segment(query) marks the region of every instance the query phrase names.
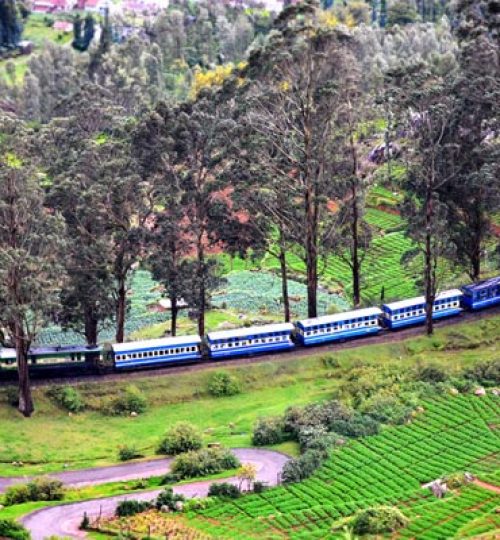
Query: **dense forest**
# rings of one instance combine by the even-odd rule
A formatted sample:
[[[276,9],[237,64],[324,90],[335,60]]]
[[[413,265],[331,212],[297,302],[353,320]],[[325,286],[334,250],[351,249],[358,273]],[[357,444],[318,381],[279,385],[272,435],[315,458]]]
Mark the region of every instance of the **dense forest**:
[[[200,2],[190,16],[187,2],[176,2],[143,31],[118,44],[112,40],[112,21],[106,20],[98,41],[82,52],[52,43],[31,58],[22,82],[13,75],[0,84],[0,318],[5,343],[16,347],[20,384],[19,410],[28,416],[32,413],[27,354],[40,329],[50,320],[82,333],[88,345],[96,345],[103,324],[116,324],[116,342],[124,341],[129,278],[138,263],[151,269],[156,280],[163,284],[172,306],[171,335],[175,335],[178,300],[186,300],[203,336],[211,292],[221,279],[211,254],[214,247],[244,258],[268,251],[279,261],[285,320],[290,319],[287,258],[292,254],[304,262],[309,316],[316,317],[320,269],[329,253],[340,253],[352,271],[353,305],[360,306],[364,256],[371,247],[373,232],[365,219],[365,201],[376,160],[389,165],[396,155],[404,167],[400,210],[415,248],[407,257],[421,257],[428,333],[432,333],[432,306],[440,285],[439,265],[443,259],[463,267],[473,281],[481,277],[481,259],[487,246],[493,258],[499,255],[492,232],[492,217],[500,210],[499,131],[500,90],[499,67],[499,2],[459,0],[454,6],[420,1],[412,18],[431,22],[395,25],[394,5],[354,3],[325,9],[316,0],[290,5],[273,19],[266,11],[226,7],[216,2]],[[382,132],[384,140],[377,159],[367,159],[374,134]]]

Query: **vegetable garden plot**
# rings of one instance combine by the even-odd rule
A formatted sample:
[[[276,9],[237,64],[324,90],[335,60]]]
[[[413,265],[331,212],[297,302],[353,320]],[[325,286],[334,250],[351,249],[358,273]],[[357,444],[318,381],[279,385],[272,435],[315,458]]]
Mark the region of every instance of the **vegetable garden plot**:
[[[148,326],[169,320],[170,316],[169,312],[160,312],[152,311],[150,307],[157,304],[162,297],[157,283],[152,279],[150,272],[143,270],[136,270],[133,275],[130,283],[129,310],[126,318],[125,331],[127,335]],[[82,335],[72,331],[63,331],[61,327],[57,326],[51,326],[42,330],[38,339],[36,345],[58,345],[62,344],[73,345],[80,344],[84,341]],[[114,341],[115,333],[115,326],[111,323],[108,327],[102,330],[99,335],[99,342]]]
[[[431,496],[430,491],[421,489],[421,482],[429,481],[446,474],[470,469],[474,463],[481,463],[483,472],[494,473],[498,468],[498,460],[484,459],[500,448],[500,438],[477,413],[477,400],[481,401],[480,407],[489,415],[499,410],[500,398],[490,395],[485,397],[463,396],[438,399],[423,404],[425,412],[419,415],[412,424],[386,429],[378,435],[354,441],[343,447],[335,449],[330,459],[310,478],[300,483],[276,488],[202,511],[196,518],[197,527],[205,530],[205,522],[216,537],[225,537],[221,532],[230,526],[235,535],[239,530],[242,538],[341,538],[340,533],[330,533],[331,525],[337,520],[353,515],[357,510],[378,504],[391,504],[400,506],[411,519],[410,525],[404,529],[403,538],[448,538],[471,521],[463,518],[466,511],[473,521],[490,510],[496,494],[473,486],[467,486],[458,494],[438,500]]]

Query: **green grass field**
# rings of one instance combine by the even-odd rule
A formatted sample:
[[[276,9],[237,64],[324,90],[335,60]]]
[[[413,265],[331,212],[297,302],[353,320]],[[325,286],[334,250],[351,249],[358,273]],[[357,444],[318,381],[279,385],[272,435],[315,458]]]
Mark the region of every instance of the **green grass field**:
[[[323,360],[323,355],[313,353],[309,357],[290,359],[226,368],[241,383],[242,393],[231,397],[221,398],[210,397],[207,390],[209,376],[213,370],[224,369],[223,362],[206,370],[160,377],[151,372],[132,381],[146,396],[149,405],[148,412],[135,418],[107,416],[101,412],[106,403],[121,392],[128,382],[83,383],[77,386],[89,408],[85,412],[70,416],[51,402],[46,395],[47,388],[36,387],[33,392],[37,411],[31,419],[25,419],[8,405],[6,387],[0,389],[0,474],[14,476],[60,470],[66,464],[73,469],[116,462],[118,446],[133,443],[147,456],[152,456],[161,436],[177,420],[189,420],[204,429],[206,442],[218,442],[234,447],[251,445],[251,428],[259,416],[280,414],[291,404],[298,405],[325,399],[343,387],[355,366],[359,375],[369,379],[387,369],[403,370],[427,363],[440,364],[452,371],[481,360],[498,359],[498,342],[500,334],[500,317],[496,316],[486,320],[438,330],[432,338],[422,337],[406,341],[341,351],[332,354],[340,363],[340,368],[333,370]],[[21,468],[11,464],[20,461],[25,465]]]

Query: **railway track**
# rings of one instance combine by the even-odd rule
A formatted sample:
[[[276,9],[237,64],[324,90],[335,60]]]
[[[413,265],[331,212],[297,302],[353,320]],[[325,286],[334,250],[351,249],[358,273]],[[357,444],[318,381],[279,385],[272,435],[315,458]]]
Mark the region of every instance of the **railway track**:
[[[370,336],[344,341],[309,347],[301,347],[285,352],[245,357],[228,360],[208,360],[198,363],[166,366],[158,368],[145,368],[137,371],[115,372],[100,375],[95,373],[94,369],[83,365],[47,366],[30,366],[30,373],[33,386],[43,386],[55,382],[59,384],[91,382],[115,381],[142,378],[152,374],[156,376],[173,375],[199,370],[212,369],[221,365],[228,366],[246,365],[305,357],[314,354],[329,353],[372,345],[402,341],[409,338],[423,335],[424,329],[422,325],[393,331],[386,331],[374,336]],[[481,312],[463,312],[458,316],[434,322],[436,328],[442,328],[456,325],[465,322],[486,319],[500,314],[500,305]],[[0,370],[0,385],[15,382],[17,377],[16,369]]]

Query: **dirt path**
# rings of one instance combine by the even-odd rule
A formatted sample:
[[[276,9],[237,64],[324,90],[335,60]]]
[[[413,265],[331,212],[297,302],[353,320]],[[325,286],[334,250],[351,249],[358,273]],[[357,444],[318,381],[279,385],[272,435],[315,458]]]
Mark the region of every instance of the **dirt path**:
[[[478,479],[473,479],[472,483],[480,487],[493,492],[497,494],[500,494],[500,487],[493,484],[482,481]]]
[[[91,519],[99,515],[108,516],[113,514],[118,502],[126,499],[149,500],[153,499],[161,490],[146,492],[136,493],[87,501],[78,503],[65,504],[41,509],[25,516],[22,520],[23,524],[30,530],[33,540],[42,540],[53,535],[74,538],[84,538],[86,534],[78,529],[85,511]],[[257,470],[257,480],[265,482],[271,485],[276,485],[282,468],[289,458],[283,454],[269,450],[259,449],[233,449],[234,452],[242,463],[251,463],[255,465]],[[201,481],[175,487],[174,491],[189,497],[206,496],[211,481]],[[90,477],[95,476],[101,484],[107,470],[112,480],[116,478],[116,467],[105,467],[98,474],[97,469],[89,469],[85,481],[89,484],[94,483]],[[129,467],[128,471],[122,469],[122,474],[134,474],[136,464],[127,464],[119,467]],[[239,483],[236,478],[222,479],[218,482],[224,482]],[[79,475],[85,471],[75,471],[74,474]],[[168,460],[156,460],[156,465],[161,461]],[[164,465],[162,472],[166,473]]]

